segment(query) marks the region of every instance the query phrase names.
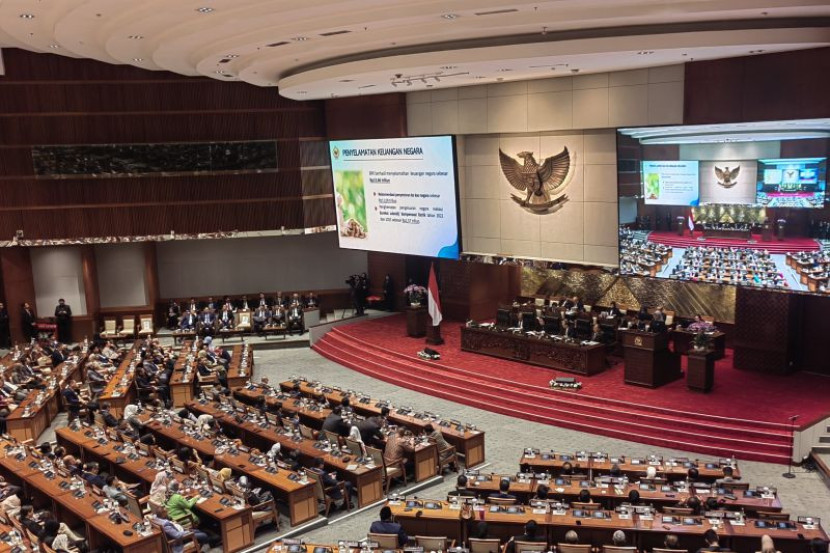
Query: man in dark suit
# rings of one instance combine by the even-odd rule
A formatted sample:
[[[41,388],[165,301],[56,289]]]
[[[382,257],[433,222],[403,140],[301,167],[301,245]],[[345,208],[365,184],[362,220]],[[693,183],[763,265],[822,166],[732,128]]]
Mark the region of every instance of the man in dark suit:
[[[29,303],[25,302],[23,305],[21,312],[21,326],[26,342],[31,342],[32,338],[36,336],[36,317],[34,312]]]
[[[65,343],[69,343],[71,340],[71,334],[72,312],[70,307],[62,297],[55,309],[55,317],[57,326],[58,342]]]
[[[273,306],[273,302],[266,297],[264,293],[260,293],[258,298],[257,305],[258,307],[262,307],[269,308],[272,304]]]
[[[713,552],[721,551],[722,549],[719,544],[719,537],[715,531],[711,528],[705,531],[703,536],[706,546],[698,550],[698,553]]]
[[[399,523],[394,522],[391,509],[388,505],[381,508],[380,515],[380,520],[375,521],[371,524],[369,532],[371,533],[384,534],[394,534],[398,536],[399,547],[405,545],[408,541],[408,536]]]
[[[327,496],[335,501],[340,502],[339,508],[345,508],[346,504],[346,500],[339,486],[340,482],[330,473],[325,471],[325,463],[323,459],[318,457],[315,461],[315,466],[308,469],[316,475],[320,481]],[[347,494],[351,495],[353,485],[349,482],[345,482],[344,486]]]
[[[523,535],[512,537],[505,546],[505,553],[515,553],[515,541],[524,542],[542,542],[546,540],[545,535],[538,536],[538,526],[535,520],[529,520],[525,525],[524,531]]]
[[[510,479],[504,478],[500,481],[499,488],[499,492],[493,492],[488,496],[492,498],[503,499],[516,499],[516,496],[509,493],[510,483]]]
[[[180,322],[179,327],[182,331],[190,331],[195,329],[197,321],[195,316],[190,310],[186,310],[182,317]]]
[[[99,411],[102,416],[106,426],[114,428],[118,426],[118,420],[110,411],[111,406],[109,402],[102,402],[100,405]]]
[[[53,367],[58,367],[62,363],[67,360],[69,356],[69,352],[67,346],[64,346],[55,348],[50,357],[52,362]]]
[[[467,489],[468,478],[464,474],[460,474],[457,478],[457,481],[455,490],[448,492],[447,496],[468,497],[475,497],[476,495],[474,491]]]
[[[360,421],[356,425],[360,432],[363,443],[370,446],[382,449],[385,445],[385,437],[381,431],[389,411],[389,407],[383,407],[380,416],[376,417],[369,417]]]
[[[199,316],[198,325],[199,333],[204,336],[212,336],[214,331],[215,315],[209,307],[206,307]]]
[[[341,436],[345,437],[349,435],[349,425],[342,419],[342,410],[340,406],[336,406],[323,422],[322,430],[329,431]]]
[[[10,329],[10,323],[8,311],[3,303],[0,301],[0,348],[10,348],[11,344]]]
[[[247,296],[243,295],[241,299],[234,302],[234,306],[236,310],[241,311],[246,311],[251,310],[254,306],[250,301],[249,303]]]
[[[234,328],[234,314],[229,305],[225,305],[222,310],[218,317],[220,329],[230,330]]]
[[[253,317],[253,329],[255,333],[260,334],[262,331],[264,326],[268,324],[271,318],[271,312],[267,305],[259,305],[254,312]]]
[[[198,313],[201,309],[201,303],[196,302],[195,298],[190,298],[190,299],[185,306],[185,310],[189,310],[190,312],[194,314]]]
[[[175,329],[178,325],[180,313],[180,308],[175,301],[171,299],[168,306],[168,313],[167,326],[171,329]]]
[[[71,382],[65,386],[62,392],[61,391],[66,407],[67,405],[69,423],[78,418],[79,412],[83,406],[84,402],[82,401],[78,392],[80,388],[80,382]]]

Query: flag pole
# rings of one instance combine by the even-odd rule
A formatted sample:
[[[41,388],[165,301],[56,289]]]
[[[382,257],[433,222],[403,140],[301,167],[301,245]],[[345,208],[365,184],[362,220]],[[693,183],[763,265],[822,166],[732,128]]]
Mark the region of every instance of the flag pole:
[[[432,345],[442,345],[444,341],[441,335],[440,325],[442,318],[442,312],[440,300],[440,293],[434,268],[434,264],[431,264],[430,269],[428,288],[428,310],[431,320],[429,325],[427,325],[426,343]]]

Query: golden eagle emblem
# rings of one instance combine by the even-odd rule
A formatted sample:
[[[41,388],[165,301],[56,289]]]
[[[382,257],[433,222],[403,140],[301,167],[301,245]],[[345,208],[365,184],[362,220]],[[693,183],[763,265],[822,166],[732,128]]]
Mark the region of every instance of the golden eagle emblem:
[[[575,159],[566,146],[560,153],[545,159],[540,166],[533,156],[533,152],[523,151],[516,155],[523,160],[523,165],[499,149],[499,153],[501,169],[510,184],[517,190],[526,193],[525,199],[511,193],[511,198],[523,207],[537,213],[546,212],[556,205],[563,203],[568,199],[566,195],[557,196],[562,193],[570,182],[573,172],[572,167]]]
[[[715,165],[714,170],[719,186],[720,185],[725,188],[729,188],[734,187],[737,183],[737,178],[740,171],[740,166],[735,167],[732,171],[727,165],[723,170]]]

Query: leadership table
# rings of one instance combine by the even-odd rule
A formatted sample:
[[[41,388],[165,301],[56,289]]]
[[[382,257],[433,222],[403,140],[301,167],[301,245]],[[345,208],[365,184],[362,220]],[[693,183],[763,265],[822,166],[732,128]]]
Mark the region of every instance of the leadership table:
[[[605,346],[598,343],[584,345],[546,336],[542,337],[487,328],[461,326],[461,350],[467,351],[584,375],[592,375],[603,371],[606,365]]]

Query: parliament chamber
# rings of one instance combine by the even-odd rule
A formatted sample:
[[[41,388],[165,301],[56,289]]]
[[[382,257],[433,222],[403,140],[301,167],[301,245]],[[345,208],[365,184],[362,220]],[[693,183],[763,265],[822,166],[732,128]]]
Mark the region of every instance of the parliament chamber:
[[[540,1],[278,2],[271,0],[141,2],[0,0],[0,553],[708,553],[828,553],[830,506],[830,205],[826,188],[830,133],[830,5],[802,0],[697,2]]]

